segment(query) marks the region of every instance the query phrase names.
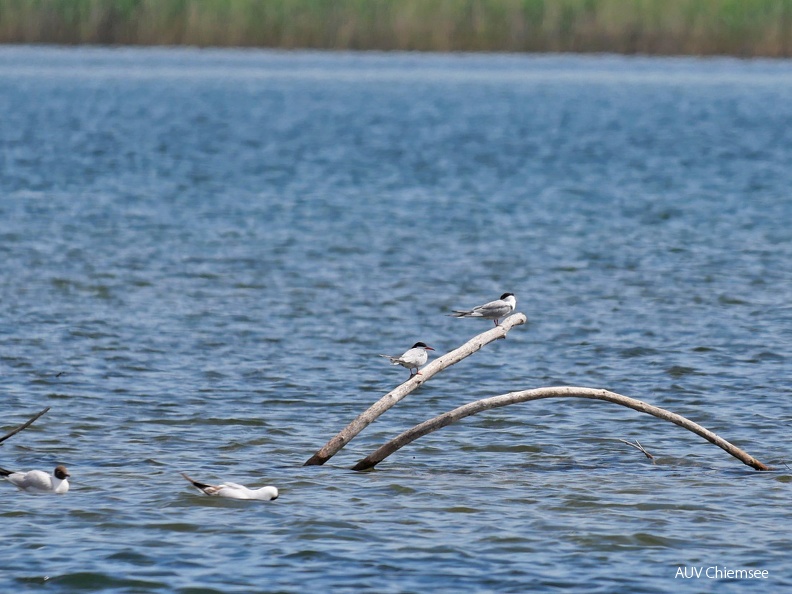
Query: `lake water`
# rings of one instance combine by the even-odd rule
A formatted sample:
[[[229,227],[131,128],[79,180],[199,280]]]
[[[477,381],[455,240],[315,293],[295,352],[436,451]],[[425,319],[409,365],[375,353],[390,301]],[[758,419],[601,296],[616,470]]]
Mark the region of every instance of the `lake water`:
[[[792,66],[791,62],[560,56],[365,54],[177,49],[82,49],[3,47],[0,54],[0,428],[3,434],[48,405],[51,411],[0,447],[0,466],[15,469],[70,467],[73,488],[66,496],[30,496],[0,482],[0,583],[3,591],[66,592],[552,592],[779,591],[792,588],[792,444],[792,230]],[[321,468],[301,464],[350,421],[409,375],[376,355],[400,353],[419,340],[445,353],[492,326],[488,321],[446,318],[446,312],[496,298],[512,291],[530,322],[437,376],[388,412]],[[684,414],[776,469],[759,473],[678,426],[603,402],[546,400],[489,411],[422,438],[363,474],[348,468],[407,427],[471,401],[516,390],[561,385],[604,388]],[[202,497],[180,477],[180,471],[206,481],[278,486],[282,496],[269,504]],[[714,568],[767,570],[765,579],[729,579]],[[656,464],[618,440],[637,440],[656,457]]]

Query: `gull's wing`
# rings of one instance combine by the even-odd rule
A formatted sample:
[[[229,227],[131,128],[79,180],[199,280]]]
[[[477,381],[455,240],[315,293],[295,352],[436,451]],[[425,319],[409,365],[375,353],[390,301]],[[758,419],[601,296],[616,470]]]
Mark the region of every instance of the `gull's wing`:
[[[226,482],[220,487],[228,487],[234,489],[244,490],[248,488],[243,485],[231,482]]]
[[[8,475],[8,480],[18,487],[25,490],[29,490],[48,491],[52,490],[52,481],[50,476],[44,471],[34,470],[24,473],[19,472]]]
[[[184,473],[180,473],[184,478],[194,486],[208,495],[215,495],[221,487],[211,485],[199,482],[193,479]]]

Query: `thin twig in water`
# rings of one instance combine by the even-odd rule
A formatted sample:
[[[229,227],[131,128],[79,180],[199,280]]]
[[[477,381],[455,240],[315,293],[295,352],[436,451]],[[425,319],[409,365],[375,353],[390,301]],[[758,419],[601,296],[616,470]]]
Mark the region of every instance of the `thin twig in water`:
[[[656,463],[653,455],[648,452],[637,440],[633,443],[619,438],[619,441],[639,450],[640,451],[655,464]]]
[[[0,439],[0,443],[20,432],[28,427],[44,414],[50,410],[50,407],[47,407],[35,415],[25,423],[16,428],[1,438]]]

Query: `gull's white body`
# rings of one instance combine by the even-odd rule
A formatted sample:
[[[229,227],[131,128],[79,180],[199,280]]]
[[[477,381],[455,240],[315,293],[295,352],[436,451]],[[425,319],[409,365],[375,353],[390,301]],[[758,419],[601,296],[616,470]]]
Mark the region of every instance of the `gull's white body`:
[[[70,476],[64,466],[57,466],[52,476],[45,472],[38,470],[34,470],[26,472],[16,472],[10,471],[0,468],[0,475],[4,476],[7,480],[20,489],[29,493],[44,493],[63,494],[69,491],[68,477]]]
[[[207,495],[243,500],[263,500],[267,501],[277,499],[279,495],[278,489],[273,486],[265,486],[258,489],[251,489],[245,486],[230,482],[228,482],[218,485],[211,485],[199,482],[194,480],[182,472],[183,477],[201,491]]]
[[[428,350],[435,350],[421,342],[419,342],[400,356],[380,355],[382,357],[389,359],[392,365],[400,365],[410,370],[412,376],[414,368],[418,374],[418,369],[428,361]]]
[[[465,317],[476,317],[494,320],[496,326],[500,319],[505,317],[512,313],[516,307],[516,297],[510,293],[505,293],[498,300],[492,301],[482,305],[477,306],[469,310],[456,310],[452,312],[451,316],[460,318]]]

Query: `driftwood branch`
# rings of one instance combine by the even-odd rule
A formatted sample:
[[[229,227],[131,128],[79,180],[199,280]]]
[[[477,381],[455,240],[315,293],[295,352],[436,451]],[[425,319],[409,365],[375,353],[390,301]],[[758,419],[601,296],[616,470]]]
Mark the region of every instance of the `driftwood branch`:
[[[619,441],[636,449],[643,453],[647,458],[651,460],[655,463],[654,456],[645,449],[637,440],[633,443],[619,438]]]
[[[506,318],[497,326],[475,337],[460,347],[436,359],[424,367],[419,374],[414,375],[401,385],[384,396],[367,410],[362,413],[303,464],[304,466],[315,465],[322,465],[340,450],[364,429],[375,420],[422,384],[441,371],[457,363],[495,340],[504,338],[512,327],[526,323],[526,316],[520,312]]]
[[[689,430],[721,448],[747,465],[759,470],[769,470],[770,468],[712,432],[697,424],[679,415],[636,399],[630,398],[607,390],[577,387],[549,387],[509,393],[476,401],[462,406],[424,422],[401,434],[355,464],[351,469],[360,471],[370,469],[396,451],[419,438],[468,416],[491,409],[529,401],[558,397],[580,398],[607,401],[655,416]]]
[[[49,411],[51,407],[47,407],[35,415],[30,419],[26,422],[0,438],[0,443],[1,443],[25,429],[31,425],[39,418]]]

